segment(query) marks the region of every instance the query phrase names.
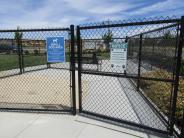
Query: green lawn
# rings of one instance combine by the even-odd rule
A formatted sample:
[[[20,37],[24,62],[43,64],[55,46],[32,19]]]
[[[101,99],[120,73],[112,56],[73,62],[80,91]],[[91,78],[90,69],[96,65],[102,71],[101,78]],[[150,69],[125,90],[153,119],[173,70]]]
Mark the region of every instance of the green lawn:
[[[96,55],[99,59],[104,59],[105,60],[110,59],[110,52],[106,53],[107,52],[97,52]],[[82,53],[82,57],[92,57],[93,55],[93,53]]]
[[[19,68],[19,66],[18,55],[0,55],[0,71],[12,69]]]
[[[19,62],[18,55],[14,54],[2,54],[4,55],[0,55],[0,71],[8,70],[13,69],[19,68]],[[44,65],[48,63],[47,62],[46,55],[38,55],[36,56],[32,54],[28,55],[24,55],[24,67],[28,67],[40,65]],[[66,60],[68,63],[69,59],[69,55],[67,52],[66,56]]]
[[[48,63],[47,62],[46,55],[40,55],[36,56],[32,55],[24,55],[24,67],[28,67],[40,65],[44,65]]]

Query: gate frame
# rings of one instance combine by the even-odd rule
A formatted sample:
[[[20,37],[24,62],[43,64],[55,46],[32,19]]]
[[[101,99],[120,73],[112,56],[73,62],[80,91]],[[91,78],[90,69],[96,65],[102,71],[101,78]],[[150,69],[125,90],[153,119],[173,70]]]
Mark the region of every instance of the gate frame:
[[[94,116],[105,119],[123,123],[133,126],[138,127],[156,132],[164,134],[174,135],[175,131],[174,130],[175,118],[176,106],[177,96],[179,81],[179,77],[181,62],[182,48],[184,36],[184,16],[180,17],[182,18],[176,19],[156,20],[151,21],[127,23],[115,24],[101,25],[77,26],[76,31],[77,31],[78,61],[78,78],[79,104],[79,113],[83,113],[85,114]],[[143,25],[160,24],[163,23],[176,23],[181,26],[180,30],[180,36],[179,47],[177,51],[176,60],[177,63],[175,73],[175,78],[172,80],[156,78],[145,78],[140,76],[140,73],[141,57],[139,57],[138,76],[138,77],[133,76],[125,74],[125,75],[113,73],[94,72],[86,71],[87,70],[82,71],[82,63],[81,65],[82,57],[82,41],[80,31],[83,30],[92,29],[96,29],[112,27],[124,27],[128,26]],[[85,74],[99,75],[106,76],[110,76],[126,78],[136,78],[138,79],[137,86],[137,90],[139,90],[139,83],[140,79],[161,81],[174,83],[174,95],[172,98],[172,105],[171,109],[172,114],[171,117],[168,117],[169,121],[170,122],[166,122],[163,118],[165,117],[160,116],[160,118],[164,120],[161,120],[168,125],[168,130],[166,131],[161,130],[147,126],[140,124],[138,124],[124,120],[119,119],[111,117],[105,115],[83,110],[82,107],[82,88],[81,79],[82,73]],[[139,46],[139,56],[141,55],[142,43],[142,41],[140,41]],[[145,33],[140,33],[140,39],[142,39],[142,35]],[[149,100],[145,101],[149,103]],[[155,108],[151,108],[155,110],[157,109]],[[157,114],[160,115],[162,114]]]
[[[172,101],[172,105],[170,121],[170,135],[173,135],[174,131],[174,125],[176,121],[175,115],[176,113],[177,95],[178,96],[179,80],[181,65],[182,56],[182,52],[184,37],[184,16],[182,16],[180,22],[180,26],[179,33],[180,31],[179,39],[179,43],[177,47],[177,59],[175,72],[174,85],[173,96],[171,100]]]
[[[62,110],[48,109],[40,109],[34,108],[36,109],[26,108],[19,108],[15,107],[11,108],[5,107],[7,108],[0,107],[0,111],[12,111],[31,112],[66,112],[70,112],[74,115],[76,115],[76,102],[75,83],[75,69],[74,50],[74,45],[75,47],[74,38],[74,25],[70,25],[70,27],[68,28],[58,28],[40,29],[19,29],[4,30],[0,30],[0,33],[6,33],[25,32],[42,32],[61,31],[67,31],[70,36],[69,38],[70,42],[70,68],[67,70],[69,70],[71,75],[70,80],[70,85],[67,87],[70,87],[71,97],[70,96],[71,102],[71,106],[69,110],[67,109]],[[18,39],[17,42],[18,48],[17,52],[18,58],[19,71],[20,70],[18,74],[16,74],[5,76],[0,77],[0,79],[4,79],[10,77],[21,75],[25,73],[27,73],[42,70],[47,69],[49,68],[49,64],[47,62],[47,67],[42,69],[38,69],[29,71],[24,71],[24,58],[22,46],[22,39]]]

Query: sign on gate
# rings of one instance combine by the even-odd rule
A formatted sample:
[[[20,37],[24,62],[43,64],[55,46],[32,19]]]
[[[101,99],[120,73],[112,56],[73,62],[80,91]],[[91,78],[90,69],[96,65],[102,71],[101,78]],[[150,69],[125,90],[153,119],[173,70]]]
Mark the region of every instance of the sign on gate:
[[[111,67],[115,67],[124,68],[122,69],[126,70],[127,58],[127,48],[128,44],[124,42],[112,42],[111,45],[111,53],[110,55]]]
[[[65,46],[64,37],[48,37],[46,41],[47,55],[47,62],[65,62]]]

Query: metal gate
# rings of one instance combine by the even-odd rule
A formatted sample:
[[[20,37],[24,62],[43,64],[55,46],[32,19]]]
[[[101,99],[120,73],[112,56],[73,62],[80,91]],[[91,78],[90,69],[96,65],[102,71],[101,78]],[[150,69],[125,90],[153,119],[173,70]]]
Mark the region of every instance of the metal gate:
[[[180,19],[174,18],[157,18],[137,20],[128,20],[116,22],[110,21],[81,25],[77,27],[78,63],[79,101],[79,111],[82,113],[114,121],[145,129],[151,130],[157,132],[173,134],[173,129],[175,121],[176,102],[180,63],[181,62],[182,40],[183,36],[182,35],[183,18]],[[117,43],[121,45],[127,44],[129,46],[125,50],[127,54],[125,64],[124,66],[119,66],[115,67],[112,63],[113,45]]]
[[[72,24],[69,28],[63,28],[41,29],[27,29],[7,30],[0,30],[0,109],[3,110],[35,111],[39,112],[44,111],[71,112],[76,113],[75,108],[75,83],[74,52],[74,27]],[[65,38],[65,52],[66,62],[60,63],[47,63],[46,48],[46,41],[47,37],[61,37],[61,36]]]

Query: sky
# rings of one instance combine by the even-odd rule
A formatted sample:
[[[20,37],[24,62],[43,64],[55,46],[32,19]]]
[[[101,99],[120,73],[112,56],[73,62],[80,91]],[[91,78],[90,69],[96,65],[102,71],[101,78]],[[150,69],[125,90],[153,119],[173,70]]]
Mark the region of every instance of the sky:
[[[184,0],[0,0],[0,28],[6,29],[12,29],[18,26],[22,28],[36,28],[43,27],[41,28],[50,27],[67,27],[71,24],[77,25],[79,24],[83,24],[91,22],[98,22],[108,20],[118,20],[135,19],[153,17],[158,17],[163,16],[163,17],[176,15],[178,17],[184,15]]]

